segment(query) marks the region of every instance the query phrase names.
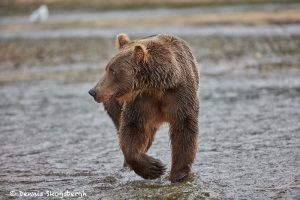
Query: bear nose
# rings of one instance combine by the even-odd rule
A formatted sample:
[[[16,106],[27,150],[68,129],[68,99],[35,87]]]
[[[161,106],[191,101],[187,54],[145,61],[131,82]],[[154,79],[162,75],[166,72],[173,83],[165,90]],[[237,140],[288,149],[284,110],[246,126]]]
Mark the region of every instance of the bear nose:
[[[92,90],[89,90],[89,94],[93,97],[97,96],[96,95],[96,91],[94,89],[90,89]]]

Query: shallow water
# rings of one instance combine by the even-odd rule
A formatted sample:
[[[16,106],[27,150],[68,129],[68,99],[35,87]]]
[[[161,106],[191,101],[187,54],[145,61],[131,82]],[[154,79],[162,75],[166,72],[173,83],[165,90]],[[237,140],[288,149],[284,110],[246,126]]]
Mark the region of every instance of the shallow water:
[[[38,197],[47,199],[45,191],[84,191],[90,199],[136,199],[140,198],[159,199],[197,199],[202,198],[221,199],[226,198],[245,199],[299,199],[300,191],[300,82],[299,75],[272,74],[267,76],[261,75],[243,75],[203,76],[201,83],[201,123],[200,148],[193,169],[193,175],[187,182],[171,185],[167,179],[168,173],[160,179],[152,181],[142,179],[130,171],[122,169],[123,158],[118,146],[117,137],[112,123],[104,111],[102,106],[95,103],[86,93],[93,83],[66,84],[49,81],[2,85],[0,89],[0,116],[1,120],[0,139],[0,175],[1,197],[12,191],[20,192],[43,192],[44,197]],[[170,151],[168,133],[168,126],[163,126],[159,132],[149,154],[162,160],[170,168]]]

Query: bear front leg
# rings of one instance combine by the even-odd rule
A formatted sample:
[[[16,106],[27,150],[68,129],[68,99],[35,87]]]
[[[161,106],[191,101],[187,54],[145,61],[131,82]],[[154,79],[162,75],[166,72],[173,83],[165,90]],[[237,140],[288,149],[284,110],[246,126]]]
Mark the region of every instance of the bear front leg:
[[[143,153],[146,153],[149,149],[151,146],[154,139],[155,134],[157,130],[157,128],[153,128],[149,131],[148,135],[149,137],[147,146]],[[130,167],[126,162],[126,160],[124,160],[123,167],[126,168],[130,168]]]
[[[172,183],[182,181],[187,178],[191,170],[191,167],[195,157],[197,149],[198,141],[198,135],[199,127],[197,118],[197,114],[193,117],[182,117],[178,120],[171,123],[171,135],[172,157],[172,165],[171,169],[170,180]]]
[[[120,146],[125,158],[126,163],[130,166],[131,169],[135,171],[135,173],[142,177],[146,179],[155,179],[159,177],[164,173],[166,169],[160,160],[159,160],[147,155],[144,153],[147,149],[149,145],[149,140],[148,135],[144,134],[143,130],[139,128],[134,124],[130,124],[123,127],[120,132]]]
[[[132,170],[134,170],[136,174],[146,179],[155,179],[161,176],[165,172],[166,168],[161,161],[150,156],[145,153],[151,145],[153,139],[156,131],[156,127],[150,127],[149,122],[153,117],[156,112],[149,112],[148,107],[144,104],[144,100],[137,99],[133,102],[126,103],[124,107],[121,115],[119,137],[120,147],[124,155],[126,162]]]

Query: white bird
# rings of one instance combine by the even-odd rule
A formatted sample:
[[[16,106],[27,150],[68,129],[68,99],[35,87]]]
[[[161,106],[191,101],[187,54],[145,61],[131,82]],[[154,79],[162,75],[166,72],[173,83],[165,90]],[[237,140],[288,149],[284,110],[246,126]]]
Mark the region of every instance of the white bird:
[[[31,15],[30,16],[30,22],[37,22],[46,21],[48,19],[49,15],[49,11],[47,5],[43,5],[41,6],[37,9],[38,10],[33,11]]]

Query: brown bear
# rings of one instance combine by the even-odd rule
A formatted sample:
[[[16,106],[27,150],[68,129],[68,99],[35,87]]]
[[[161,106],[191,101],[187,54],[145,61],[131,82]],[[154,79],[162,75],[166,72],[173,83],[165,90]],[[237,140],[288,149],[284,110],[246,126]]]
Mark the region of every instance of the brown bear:
[[[157,130],[163,122],[167,122],[170,126],[170,136],[172,151],[172,163],[170,177],[171,182],[176,182],[184,180],[189,174],[197,151],[199,127],[199,77],[195,59],[190,49],[185,41],[175,36],[162,34],[148,37],[137,40],[130,40],[128,36],[124,34],[119,34],[116,41],[118,49],[118,53],[110,60],[106,67],[104,76],[89,93],[98,103],[103,102],[106,110],[117,129],[119,136],[119,144],[125,158],[125,164],[135,171],[135,173],[146,179],[154,179],[159,177],[164,173],[166,168],[161,161],[146,154],[151,145]]]

